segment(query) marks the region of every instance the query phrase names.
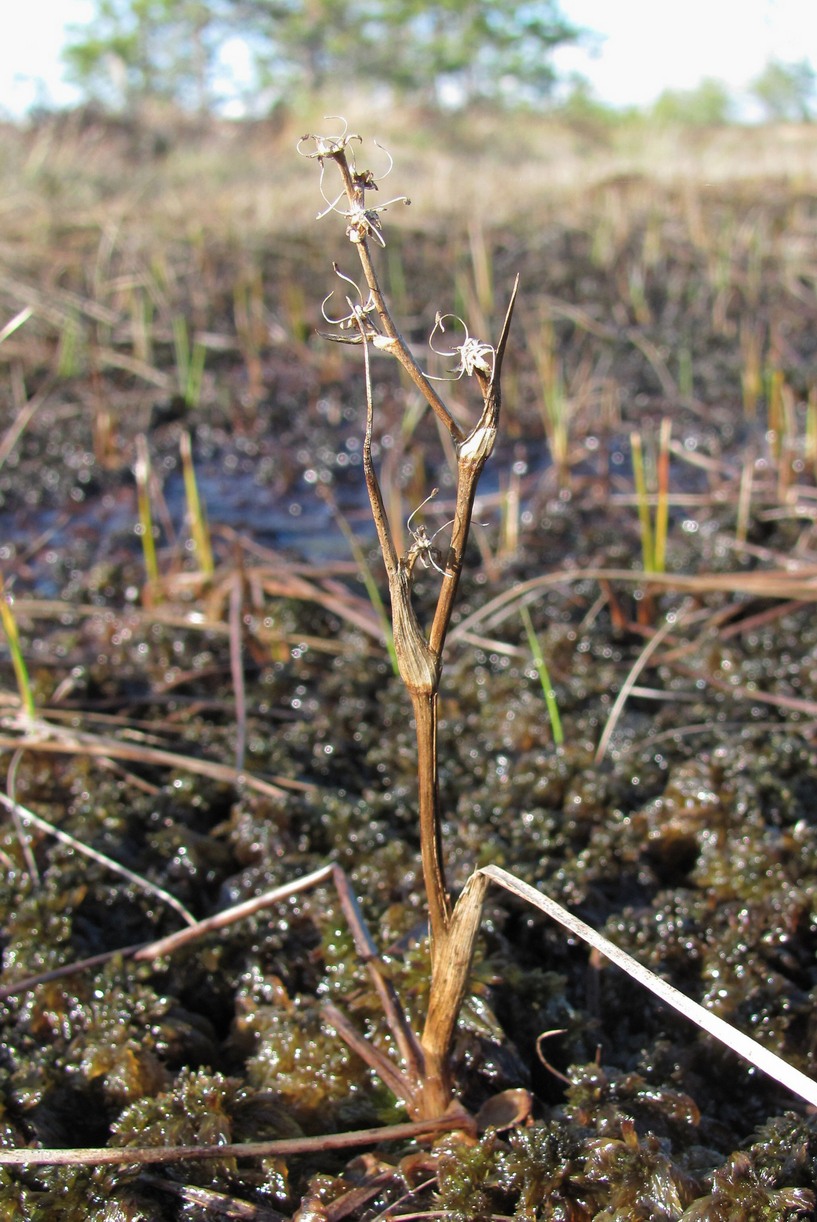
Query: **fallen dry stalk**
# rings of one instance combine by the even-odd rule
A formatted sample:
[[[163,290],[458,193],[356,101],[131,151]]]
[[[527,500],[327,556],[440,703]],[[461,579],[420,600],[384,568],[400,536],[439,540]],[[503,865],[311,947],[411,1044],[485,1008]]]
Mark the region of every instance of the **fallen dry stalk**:
[[[174,953],[183,947],[208,935],[223,929],[293,895],[330,880],[334,881],[339,893],[342,906],[359,945],[364,941],[356,932],[354,924],[356,913],[345,900],[338,878],[343,876],[340,867],[329,864],[308,874],[269,890],[185,927],[158,940],[119,948],[27,977],[0,987],[0,1000],[28,991],[40,984],[96,967],[117,956],[149,962]],[[367,950],[372,946],[370,940],[365,943]],[[344,889],[349,892],[348,883]]]
[[[479,873],[543,912],[627,973],[640,984],[716,1039],[813,1106],[817,1106],[817,1083],[757,1042],[702,1006],[688,998],[559,904],[500,867],[486,866]]]
[[[278,776],[271,781],[214,761],[190,756],[141,744],[129,743],[56,726],[42,719],[18,718],[13,723],[21,732],[19,736],[0,736],[0,749],[23,749],[36,752],[81,755],[109,760],[125,760],[151,766],[184,770],[226,784],[242,786],[271,797],[283,797],[288,790],[303,792],[315,788],[310,783]],[[11,719],[3,719],[0,724],[4,726],[11,724]]]
[[[260,1158],[282,1157],[380,1144],[385,1141],[402,1141],[464,1128],[465,1117],[458,1110],[450,1115],[390,1126],[310,1137],[285,1139],[262,1142],[183,1147],[144,1147],[65,1149],[0,1149],[0,1166],[93,1165],[142,1165],[175,1163],[180,1161],[253,1157]]]
[[[817,601],[817,569],[814,565],[804,564],[785,569],[693,575],[678,573],[648,574],[645,570],[595,567],[556,570],[518,584],[500,594],[459,622],[452,634],[452,639],[467,640],[473,631],[494,629],[506,619],[517,614],[517,606],[537,591],[574,582],[594,581],[624,583],[687,594],[700,595],[719,593],[751,595],[768,599]]]
[[[195,918],[176,898],[160,886],[137,874],[108,856],[83,843],[33,812],[5,794],[0,793],[0,804],[8,810],[14,818],[34,826],[47,835],[67,845],[77,852],[88,857],[121,876],[174,909],[187,923],[192,928],[196,923]]]

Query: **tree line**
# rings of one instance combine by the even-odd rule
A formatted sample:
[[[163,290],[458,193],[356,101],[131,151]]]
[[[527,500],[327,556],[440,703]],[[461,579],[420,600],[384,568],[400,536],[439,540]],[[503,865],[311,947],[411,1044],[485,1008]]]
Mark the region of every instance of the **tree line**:
[[[430,5],[421,0],[96,0],[92,21],[72,28],[64,54],[70,75],[86,99],[138,117],[144,103],[158,100],[202,116],[232,106],[231,114],[264,115],[280,102],[296,103],[332,84],[395,98],[410,97],[432,106],[464,107],[476,103],[542,105],[553,101],[557,77],[552,61],[555,48],[587,38],[590,33],[566,21],[556,0],[520,3],[509,0],[448,0]],[[746,90],[764,119],[806,121],[817,115],[817,78],[808,59],[790,64],[772,60]],[[693,90],[666,90],[645,116],[663,122],[710,126],[736,118],[736,102],[723,82],[706,78]],[[559,98],[566,113],[586,118],[623,117],[597,101],[587,80],[577,77],[561,84]]]
[[[320,91],[328,82],[417,97],[432,104],[466,105],[477,101],[538,103],[550,96],[556,79],[550,56],[556,47],[577,40],[582,33],[563,17],[555,0],[521,3],[505,0],[450,0],[432,5],[416,0],[97,0],[94,17],[87,25],[72,27],[64,55],[71,76],[87,98],[113,109],[135,111],[146,101],[158,99],[201,114],[217,110],[228,96],[242,111],[260,113],[277,103]]]

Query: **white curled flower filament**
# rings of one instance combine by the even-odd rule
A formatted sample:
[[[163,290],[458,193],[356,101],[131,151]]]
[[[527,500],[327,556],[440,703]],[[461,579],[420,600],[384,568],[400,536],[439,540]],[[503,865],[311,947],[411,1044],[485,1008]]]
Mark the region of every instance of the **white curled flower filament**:
[[[332,199],[327,196],[323,187],[326,158],[336,158],[347,150],[350,141],[362,142],[360,135],[349,133],[345,118],[341,120],[344,126],[342,134],[336,136],[304,135],[297,143],[297,151],[305,157],[317,159],[321,166],[319,189],[326,206],[315,218],[322,219],[331,212],[335,212],[347,221],[346,234],[354,244],[361,244],[371,237],[382,247],[386,246],[379,214],[392,205],[401,202],[408,205],[411,201],[404,195],[395,197],[376,207],[367,208],[365,204],[365,194],[367,190],[379,190],[372,170],[358,171],[351,150],[347,155],[347,162],[351,183]],[[375,145],[387,154],[389,164],[381,177],[386,178],[393,168],[393,157],[384,147],[374,140]],[[309,140],[313,140],[315,148],[308,153],[303,146]],[[346,208],[339,206],[344,198],[348,199],[350,205]],[[327,116],[327,118],[341,118],[338,116]]]
[[[452,578],[454,574],[446,572],[439,563],[441,556],[439,549],[433,546],[435,540],[438,534],[455,519],[445,523],[429,537],[426,526],[422,525],[412,529],[411,522],[424,506],[438,494],[436,487],[412,513],[406,523],[406,527],[412,537],[413,541],[406,555],[401,562],[410,575],[418,559],[424,568],[433,568],[444,577]]]
[[[458,364],[450,372],[457,381],[465,375],[470,377],[477,371],[488,377],[493,375],[495,352],[494,346],[482,342],[471,336],[465,323],[459,316],[448,314],[442,315],[438,313],[429,340],[429,346],[437,355],[458,358]],[[443,335],[446,330],[445,323],[446,319],[451,319],[465,330],[465,338],[462,343],[446,350],[434,346],[433,339],[438,330]],[[445,378],[434,378],[434,380],[448,380]]]
[[[327,119],[337,119],[343,123],[343,131],[337,136],[327,136],[311,133],[307,133],[298,140],[296,147],[299,154],[309,159],[318,159],[322,163],[324,158],[333,156],[347,148],[351,141],[362,143],[362,137],[358,134],[348,132],[348,122],[341,116],[323,116]],[[303,147],[309,139],[314,142],[314,151],[306,152]]]
[[[358,285],[349,277],[340,271],[336,263],[332,266],[338,277],[350,284],[359,298],[356,303],[348,293],[344,296],[349,309],[348,314],[336,319],[327,313],[326,307],[335,290],[331,291],[322,302],[321,312],[327,323],[343,331],[356,328],[362,337],[369,339],[380,334],[379,329],[370,316],[376,311],[377,307],[371,290],[365,300]]]
[[[321,180],[319,188],[327,206],[324,210],[318,213],[316,219],[321,219],[331,212],[341,215],[347,222],[346,234],[353,243],[358,244],[370,237],[374,238],[382,248],[386,245],[382,232],[379,214],[392,205],[401,202],[407,205],[412,201],[406,196],[399,196],[388,200],[384,203],[371,208],[365,207],[365,191],[378,189],[371,172],[353,172],[355,194],[360,196],[345,209],[338,206],[346,194],[342,190],[332,201],[323,192],[323,181],[324,165],[322,161],[321,168]]]
[[[405,196],[395,197],[376,207],[367,209],[362,202],[355,202],[345,210],[337,206],[343,196],[343,192],[333,201],[327,200],[328,207],[315,218],[320,220],[332,210],[347,220],[346,234],[352,243],[359,244],[370,237],[374,238],[381,247],[385,247],[386,243],[382,233],[381,221],[378,214],[393,204],[403,202],[408,205],[411,201]],[[372,182],[360,187],[361,193],[365,189],[376,189],[376,185]],[[360,177],[356,176],[355,182],[360,184]]]

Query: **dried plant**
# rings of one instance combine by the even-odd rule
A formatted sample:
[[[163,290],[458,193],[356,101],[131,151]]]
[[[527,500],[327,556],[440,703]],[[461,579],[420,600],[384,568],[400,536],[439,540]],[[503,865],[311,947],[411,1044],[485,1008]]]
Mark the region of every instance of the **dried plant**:
[[[411,699],[417,733],[420,841],[431,937],[431,984],[428,1016],[420,1041],[420,1079],[416,1093],[417,1114],[427,1116],[441,1113],[451,1100],[450,1054],[458,1015],[466,990],[486,881],[475,875],[455,905],[447,888],[443,857],[437,775],[438,697],[445,642],[458,589],[471,523],[478,480],[495,444],[501,409],[500,376],[517,289],[515,284],[496,346],[472,337],[466,325],[453,315],[438,313],[430,341],[432,349],[456,361],[451,377],[475,379],[482,399],[480,418],[468,433],[461,428],[402,337],[382,293],[369,244],[386,245],[379,216],[387,206],[409,201],[401,195],[375,209],[367,206],[367,193],[379,189],[371,170],[358,170],[351,146],[361,140],[345,128],[340,136],[304,136],[298,150],[321,163],[321,192],[328,162],[333,162],[339,172],[343,190],[318,217],[337,212],[347,221],[346,234],[358,253],[366,288],[362,292],[351,278],[334,268],[343,281],[348,313],[339,318],[328,315],[325,298],[323,316],[338,329],[331,338],[362,345],[366,385],[366,423],[363,456],[367,489],[389,584],[394,644],[400,675]],[[413,530],[409,549],[401,554],[391,529],[372,455],[374,418],[369,349],[387,353],[399,361],[454,441],[457,460],[456,499],[447,556],[440,556],[423,526]],[[439,574],[438,601],[429,625],[420,624],[412,599],[417,562]],[[446,348],[433,345],[435,336],[446,333]],[[458,337],[460,326],[464,334],[459,345],[448,334]]]
[[[817,1104],[817,1085],[787,1063],[671,987],[553,901],[496,865],[476,869],[454,903],[446,884],[438,791],[437,756],[438,700],[444,649],[463,565],[479,477],[495,446],[501,407],[500,377],[518,286],[515,282],[496,346],[474,338],[461,318],[438,312],[429,341],[433,351],[455,361],[450,377],[475,379],[483,402],[479,419],[469,432],[462,430],[399,332],[382,292],[369,243],[386,247],[380,215],[390,205],[410,202],[401,195],[376,208],[367,207],[367,193],[379,189],[371,170],[358,170],[352,146],[363,142],[344,125],[339,136],[304,135],[297,150],[320,163],[321,193],[327,205],[317,219],[337,212],[346,222],[346,234],[359,256],[366,290],[338,268],[348,312],[335,318],[326,311],[330,295],[323,302],[323,317],[337,329],[328,338],[362,347],[366,390],[366,419],[363,453],[365,479],[389,586],[394,647],[399,673],[412,702],[417,740],[419,825],[423,873],[428,905],[431,957],[431,976],[427,1016],[419,1041],[409,1027],[391,982],[379,978],[378,991],[403,1065],[399,1071],[389,1057],[366,1041],[335,1006],[326,1007],[326,1017],[343,1039],[375,1070],[418,1120],[441,1115],[453,1102],[452,1053],[455,1029],[465,995],[487,887],[492,881],[548,914],[688,1018],[806,1100]],[[423,526],[411,530],[409,549],[401,553],[388,520],[372,453],[374,412],[370,359],[371,349],[398,360],[454,442],[457,463],[455,508],[448,554],[443,558]],[[439,588],[435,610],[426,627],[419,620],[412,598],[417,563],[438,573]],[[342,191],[331,200],[322,189],[329,161],[341,175]],[[377,950],[359,929],[360,950],[377,983]],[[449,328],[463,329],[463,342],[443,348],[433,342]],[[657,529],[662,560],[664,526],[659,506]],[[668,427],[663,450],[668,454]],[[663,563],[655,575],[663,577]]]

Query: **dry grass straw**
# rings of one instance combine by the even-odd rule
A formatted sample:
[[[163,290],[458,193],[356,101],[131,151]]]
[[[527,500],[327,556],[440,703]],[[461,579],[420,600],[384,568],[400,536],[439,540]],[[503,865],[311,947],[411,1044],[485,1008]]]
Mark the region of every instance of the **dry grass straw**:
[[[196,925],[196,919],[178,900],[163,888],[128,869],[108,856],[96,850],[63,831],[19,803],[0,793],[0,804],[12,813],[24,824],[28,824],[54,839],[103,866],[170,907],[177,912],[188,925],[192,926]]]
[[[692,1001],[561,906],[507,871],[495,866],[487,866],[481,872],[484,876],[543,912],[625,972],[642,987],[647,989],[696,1025],[811,1105],[817,1105],[817,1083],[707,1009]]]
[[[333,1151],[352,1150],[359,1147],[390,1142],[400,1143],[462,1129],[467,1126],[467,1118],[458,1112],[445,1117],[312,1137],[291,1138],[249,1143],[229,1143],[211,1146],[159,1147],[91,1148],[71,1150],[59,1149],[0,1149],[0,1166],[74,1166],[159,1165],[198,1160],[241,1158],[273,1159]],[[254,1207],[251,1216],[246,1213],[247,1205],[241,1201],[242,1217],[257,1217]],[[207,1194],[218,1201],[220,1194]]]
[[[169,606],[155,607],[148,613],[131,612],[128,618],[190,629],[220,633],[228,637],[238,733],[235,766],[180,753],[146,742],[127,741],[59,725],[62,712],[58,707],[35,710],[32,697],[29,708],[23,700],[22,718],[18,710],[0,717],[0,750],[22,750],[43,754],[77,755],[108,761],[114,760],[155,768],[179,770],[206,777],[221,783],[249,789],[269,796],[280,797],[289,791],[309,791],[313,787],[307,783],[284,777],[261,778],[244,770],[244,744],[246,719],[241,648],[242,618],[242,580],[240,571],[232,570],[219,584],[229,605],[226,619],[208,620],[198,610],[184,614]],[[99,609],[55,602],[27,599],[21,601],[21,609],[27,616],[63,619],[97,615]],[[296,587],[301,596],[311,596],[314,588],[299,581]],[[17,652],[24,669],[23,653],[18,639]]]
[[[268,796],[281,797],[289,790],[304,791],[313,788],[309,783],[279,776],[269,779],[258,777],[226,764],[199,758],[142,744],[125,742],[76,730],[69,730],[37,717],[23,723],[18,734],[0,734],[0,749],[23,749],[37,753],[76,755],[107,760],[120,760],[152,767],[177,769],[205,777],[228,785],[243,786]]]
[[[588,581],[609,582],[650,587],[656,590],[702,596],[713,594],[747,595],[787,601],[800,600],[808,603],[817,601],[817,565],[806,563],[794,563],[790,569],[775,569],[748,572],[738,571],[710,574],[652,573],[643,570],[597,567],[562,569],[527,580],[498,595],[463,619],[452,629],[451,640],[470,641],[475,631],[493,631],[509,617],[518,614],[518,607],[536,591],[545,592],[548,588]]]

